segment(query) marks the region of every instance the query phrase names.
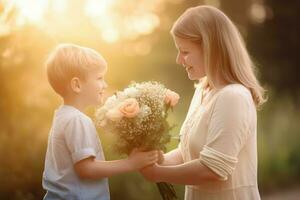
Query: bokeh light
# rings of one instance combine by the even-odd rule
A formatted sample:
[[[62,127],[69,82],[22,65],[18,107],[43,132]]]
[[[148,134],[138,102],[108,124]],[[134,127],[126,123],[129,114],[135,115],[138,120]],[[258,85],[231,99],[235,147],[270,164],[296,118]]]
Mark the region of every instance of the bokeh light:
[[[68,11],[76,9],[82,11],[81,15],[85,15],[92,22],[94,26],[98,28],[100,32],[100,37],[105,41],[109,43],[113,43],[123,39],[132,40],[136,39],[141,35],[147,35],[152,33],[160,24],[160,20],[157,12],[162,10],[166,2],[162,0],[143,1],[135,0],[128,1],[120,0],[88,0],[84,1],[80,4],[73,4],[73,1],[69,0],[12,0],[10,1],[6,0],[2,3],[8,16],[9,11],[15,10],[15,24],[22,26],[26,24],[33,24],[51,32],[60,30],[55,24],[69,23],[72,18],[68,18],[66,14]],[[4,25],[4,20],[2,20],[0,33],[5,33],[9,31]],[[55,17],[56,21],[57,22],[49,21],[49,14]],[[83,6],[83,8],[74,8],[74,6]],[[173,3],[178,3],[181,1],[176,1]],[[3,19],[6,14],[2,14]]]

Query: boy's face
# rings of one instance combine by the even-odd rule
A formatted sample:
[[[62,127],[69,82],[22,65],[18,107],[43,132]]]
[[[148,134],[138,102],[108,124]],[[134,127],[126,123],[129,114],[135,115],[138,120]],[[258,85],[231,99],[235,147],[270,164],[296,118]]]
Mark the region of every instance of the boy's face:
[[[87,105],[97,105],[102,103],[103,99],[104,90],[108,87],[104,79],[104,77],[107,71],[107,65],[102,65],[104,66],[89,71],[85,81],[82,84],[81,95],[84,101]]]

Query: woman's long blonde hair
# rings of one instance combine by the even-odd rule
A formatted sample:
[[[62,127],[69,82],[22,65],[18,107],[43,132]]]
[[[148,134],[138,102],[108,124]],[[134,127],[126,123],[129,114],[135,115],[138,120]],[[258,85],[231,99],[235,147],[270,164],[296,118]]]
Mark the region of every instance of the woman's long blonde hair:
[[[186,10],[178,19],[174,24],[171,30],[172,35],[180,38],[187,39],[200,43],[203,50],[206,76],[201,82],[201,86],[208,87],[217,88],[221,85],[218,84],[220,80],[226,84],[240,83],[250,90],[255,104],[258,107],[263,104],[266,100],[264,97],[265,90],[260,84],[255,75],[254,70],[255,67],[246,49],[244,41],[235,25],[232,22],[225,14],[216,8],[209,6],[197,6]]]

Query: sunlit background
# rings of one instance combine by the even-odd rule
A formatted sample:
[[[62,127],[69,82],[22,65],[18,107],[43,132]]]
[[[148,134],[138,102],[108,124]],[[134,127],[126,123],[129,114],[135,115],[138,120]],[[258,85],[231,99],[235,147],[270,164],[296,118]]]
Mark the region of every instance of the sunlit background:
[[[206,4],[220,8],[233,20],[246,40],[249,51],[258,67],[258,77],[268,91],[269,100],[258,114],[259,185],[262,198],[268,200],[284,199],[291,200],[300,195],[300,90],[299,70],[300,34],[300,1],[264,0],[188,0],[37,0],[0,0],[0,160],[0,200],[26,200],[41,199],[44,194],[41,183],[48,133],[51,123],[54,109],[61,104],[61,100],[48,85],[43,64],[49,52],[58,44],[62,42],[75,43],[93,48],[102,53],[109,63],[107,78],[109,84],[108,95],[127,86],[132,80],[137,81],[155,80],[163,83],[169,88],[178,92],[181,96],[181,101],[170,117],[172,122],[178,124],[171,134],[177,136],[193,93],[193,82],[189,81],[182,67],[175,64],[176,50],[169,32],[173,23],[187,7]],[[146,181],[137,172],[110,178],[111,200],[151,200],[160,198],[155,185]],[[99,133],[108,160],[120,157],[113,152],[109,134]],[[183,199],[184,187],[176,184],[176,189],[179,199]],[[175,138],[168,146],[169,150],[175,148],[178,142]],[[88,114],[93,118],[93,109],[88,109]]]

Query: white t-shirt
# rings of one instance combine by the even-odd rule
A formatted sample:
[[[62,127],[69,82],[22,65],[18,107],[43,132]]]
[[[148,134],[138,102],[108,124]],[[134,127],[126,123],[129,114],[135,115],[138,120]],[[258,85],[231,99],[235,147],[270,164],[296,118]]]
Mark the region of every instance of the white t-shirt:
[[[100,142],[97,133],[96,129],[92,121],[89,117],[72,106],[62,105],[55,112],[52,126],[50,131],[45,162],[45,167],[43,175],[43,188],[48,191],[43,199],[50,200],[58,199],[79,200],[106,200],[110,199],[108,182],[107,178],[96,180],[83,180],[79,178],[74,170],[74,164],[81,160],[92,156],[99,160],[105,160]]]

